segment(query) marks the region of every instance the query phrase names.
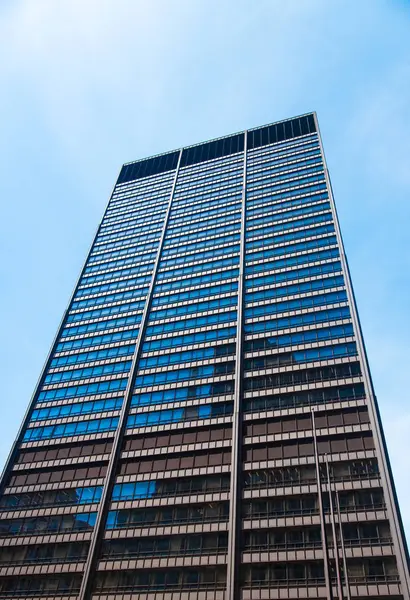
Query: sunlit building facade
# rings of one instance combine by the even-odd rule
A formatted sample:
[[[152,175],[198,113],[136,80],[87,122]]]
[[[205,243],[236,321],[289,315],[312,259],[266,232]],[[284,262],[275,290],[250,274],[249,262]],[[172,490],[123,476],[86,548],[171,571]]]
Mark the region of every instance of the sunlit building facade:
[[[0,493],[0,597],[95,600],[256,600],[298,598],[350,600],[354,598],[409,599],[408,555],[315,113],[313,113],[123,165],[3,474]]]

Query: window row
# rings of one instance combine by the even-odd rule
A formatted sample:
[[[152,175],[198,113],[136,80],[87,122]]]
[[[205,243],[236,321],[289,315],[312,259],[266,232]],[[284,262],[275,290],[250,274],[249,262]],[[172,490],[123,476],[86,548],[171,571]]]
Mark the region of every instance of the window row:
[[[42,544],[27,546],[20,545],[16,546],[4,547],[0,549],[0,565],[6,565],[40,564],[55,563],[83,562],[87,559],[89,545],[88,542],[71,542],[60,544]]]
[[[302,415],[279,418],[271,420],[257,421],[250,423],[247,422],[244,427],[244,436],[258,436],[273,435],[301,431],[311,431],[313,427],[312,415]],[[315,416],[315,425],[318,430],[369,423],[369,415],[366,408],[355,408],[357,409],[332,410],[328,412],[318,412]]]
[[[148,339],[144,341],[143,348],[143,352],[150,352],[162,349],[169,348],[182,347],[187,345],[200,344],[206,342],[234,338],[236,337],[236,326],[231,327],[226,327],[189,334],[184,334],[173,337],[166,338],[155,340]]]
[[[165,471],[174,471],[188,469],[213,467],[231,464],[231,453],[227,451],[212,451],[207,452],[199,452],[195,454],[187,455],[179,455],[175,454],[169,457],[147,458],[142,458],[134,462],[123,462],[120,469],[120,475],[136,475],[142,473],[161,473]]]
[[[330,210],[330,202],[316,202],[300,208],[293,208],[278,212],[274,211],[260,216],[256,216],[253,218],[247,218],[247,230],[249,231],[266,224],[271,224],[277,221],[281,222],[285,220],[312,214],[321,211]]]
[[[224,553],[227,551],[228,538],[228,534],[224,532],[222,533],[216,533],[182,536],[141,537],[127,540],[106,540],[103,545],[102,552],[102,557],[107,560],[113,560],[121,558],[143,558],[151,556],[157,556],[190,555]]]
[[[147,526],[158,526],[171,525],[179,523],[196,523],[226,521],[229,515],[229,503],[209,503],[209,504],[186,506],[172,506],[164,508],[142,509],[130,509],[114,511],[110,511],[108,515],[106,528],[110,529],[127,528]]]
[[[230,310],[232,311],[212,314],[204,316],[192,317],[182,320],[166,322],[161,324],[153,325],[148,325],[146,332],[147,337],[180,330],[203,327],[236,320],[236,310]]]
[[[92,319],[103,318],[109,316],[126,312],[130,312],[139,311],[143,309],[145,304],[145,300],[137,302],[130,302],[123,304],[107,307],[97,308],[99,309],[78,313],[72,313],[68,315],[66,323],[72,323]]]
[[[148,241],[154,239],[154,236],[159,236],[162,227],[163,219],[161,219],[150,225],[143,226],[139,225],[139,226],[130,228],[126,227],[121,231],[114,233],[109,233],[105,234],[99,233],[96,239],[95,243],[99,245],[104,244],[110,240],[119,240],[132,235],[135,234],[141,235],[142,232],[152,232],[146,236]]]
[[[284,173],[293,169],[297,169],[310,166],[311,165],[317,165],[322,164],[319,148],[318,149],[300,153],[294,154],[285,159],[279,160],[266,164],[249,166],[247,169],[247,182],[252,182],[261,177],[268,177],[276,173]]]
[[[135,344],[129,345],[118,346],[111,348],[78,353],[59,357],[52,360],[50,366],[52,368],[80,363],[83,363],[120,357],[132,355],[135,349]]]
[[[221,173],[220,169],[211,175],[200,177],[202,178],[193,178],[185,182],[181,181],[177,183],[175,194],[175,199],[182,201],[193,193],[197,192],[199,193],[203,190],[211,190],[226,186],[230,187],[236,186],[242,182],[242,169],[240,167],[228,172]]]
[[[123,362],[118,362],[108,363],[101,365],[57,372],[51,373],[47,375],[44,381],[44,384],[58,383],[78,379],[84,379],[94,377],[101,377],[114,374],[128,372],[132,361],[125,361]]]
[[[305,151],[311,148],[319,149],[318,143],[315,138],[316,137],[310,137],[296,138],[289,141],[289,142],[277,144],[269,146],[262,146],[261,148],[248,150],[247,160],[250,167],[259,168],[259,165],[265,165],[265,161],[269,160],[274,161],[283,160],[283,158],[293,154],[293,153]]]
[[[229,205],[226,210],[220,210],[217,215],[201,219],[200,217],[194,221],[190,222],[185,225],[181,225],[172,227],[168,226],[166,235],[168,239],[174,238],[174,236],[182,234],[191,234],[199,230],[209,229],[211,227],[215,227],[222,223],[228,223],[240,219],[241,213],[240,209],[232,210],[231,211]],[[183,218],[182,222],[184,222]]]
[[[296,441],[288,442],[284,441],[279,444],[272,444],[261,446],[255,446],[251,448],[246,448],[244,454],[244,462],[255,462],[314,456],[314,446],[313,441],[305,439],[298,442]],[[353,452],[357,452],[374,449],[374,444],[372,436],[356,435],[352,435],[347,438],[340,436],[336,436],[330,439],[318,439],[318,454],[324,454]]]
[[[187,315],[191,313],[197,313],[225,308],[235,306],[238,304],[238,299],[236,295],[234,296],[220,298],[194,303],[196,304],[187,304],[180,306],[161,310],[151,311],[149,317],[149,322],[151,323],[155,321],[172,317]]]
[[[154,434],[127,438],[124,445],[124,451],[138,451],[143,449],[166,448],[170,448],[176,446],[213,442],[226,440],[230,442],[232,438],[232,430],[230,425],[226,426],[211,426],[190,430],[172,430],[169,432],[161,432]],[[221,415],[224,408],[227,414],[232,414],[232,402],[227,405],[226,404],[217,416]],[[126,467],[128,474],[129,463]]]
[[[171,208],[170,223],[175,223],[179,221],[184,221],[187,216],[190,219],[196,219],[198,214],[204,213],[209,215],[218,214],[229,206],[238,205],[234,207],[240,209],[241,205],[241,194],[236,193],[232,194],[228,190],[224,196],[224,200],[222,204],[220,197],[213,200],[201,200],[195,197],[190,198],[190,202],[183,205],[181,207],[176,205]]]
[[[114,257],[110,260],[105,262],[101,262],[101,258],[97,264],[88,264],[85,270],[85,273],[92,273],[101,270],[111,269],[124,266],[130,265],[134,265],[140,263],[146,263],[153,262],[156,257],[156,253],[147,253],[145,252],[141,254],[133,254],[125,258],[114,258]],[[132,254],[129,251],[128,254]]]
[[[327,309],[293,316],[274,319],[274,318],[260,322],[256,322],[249,324],[245,324],[245,333],[250,334],[254,334],[262,332],[310,325],[329,321],[333,321],[350,318],[350,312],[348,306],[344,307]]]
[[[191,206],[193,207],[184,210],[178,211],[178,213],[171,212],[170,218],[167,227],[167,231],[171,231],[175,233],[187,230],[185,228],[181,229],[179,224],[182,223],[187,224],[196,221],[207,220],[224,214],[232,211],[241,212],[241,195],[236,194],[231,196],[227,196],[223,204],[219,199],[212,204],[210,203],[196,203]]]
[[[48,390],[44,390],[39,393],[38,402],[41,402],[55,400],[59,400],[76,397],[120,391],[125,390],[127,383],[127,378],[123,379],[119,379],[97,383],[83,384],[56,389]]]
[[[240,241],[240,233],[236,232],[229,235],[217,235],[217,237],[203,240],[204,241],[185,244],[181,244],[174,247],[164,248],[161,253],[161,262],[163,262],[166,258],[175,256],[176,260],[183,253],[196,253],[200,250],[209,247],[213,250],[216,245],[221,244],[235,243]]]
[[[209,199],[213,199],[216,197],[220,197],[224,198],[227,194],[231,194],[234,192],[240,192],[242,182],[242,178],[237,178],[239,179],[238,183],[233,184],[222,181],[219,183],[208,186],[204,186],[204,188],[198,187],[188,191],[184,191],[179,198],[177,192],[175,195],[175,205],[184,206],[194,199],[197,198],[201,200]]]
[[[30,422],[36,421],[50,419],[87,414],[112,411],[121,409],[123,401],[122,397],[89,402],[85,402],[53,406],[41,409],[35,409],[32,414]]]
[[[80,590],[82,574],[59,574],[61,575],[33,576],[4,577],[0,581],[0,594],[5,598],[13,597],[24,598],[35,596],[57,596],[73,594],[77,595]]]
[[[72,310],[77,310],[94,306],[103,305],[116,302],[121,302],[129,300],[135,301],[138,300],[145,300],[148,291],[148,287],[143,287],[139,289],[110,294],[104,294],[100,296],[96,296],[85,300],[77,301],[73,302],[70,308]]]
[[[262,187],[251,190],[247,190],[246,195],[247,199],[251,199],[261,195],[262,194],[275,193],[279,192],[283,190],[290,190],[306,184],[315,184],[324,181],[324,177],[323,173],[318,175],[303,176],[296,179],[289,179],[283,183],[279,183],[270,185],[266,185]]]
[[[101,242],[97,239],[94,244],[93,253],[102,252],[106,252],[109,250],[119,249],[117,248],[123,249],[127,245],[144,245],[148,242],[151,242],[155,245],[156,242],[157,246],[160,238],[160,230],[159,230],[151,234],[137,235],[125,235],[121,237],[117,236],[112,236],[116,241],[109,241]]]
[[[122,248],[118,250],[114,250],[106,252],[102,252],[97,248],[92,251],[88,260],[87,265],[90,265],[94,263],[99,262],[103,260],[111,260],[117,257],[126,256],[130,254],[138,254],[150,256],[149,252],[157,249],[158,245],[158,242],[153,242],[134,246],[125,244]]]
[[[313,194],[309,196],[300,196],[287,200],[273,203],[268,199],[263,203],[259,202],[254,207],[247,210],[247,215],[248,223],[252,226],[253,219],[271,214],[282,214],[286,215],[287,210],[293,210],[301,207],[302,208],[309,205],[316,205],[328,199],[328,195],[325,191],[321,193]]]
[[[192,567],[193,568],[181,569],[150,570],[140,571],[114,571],[102,573],[98,573],[96,577],[96,585],[95,589],[96,593],[107,593],[120,594],[128,591],[143,592],[168,592],[174,590],[178,590],[184,592],[191,589],[195,590],[200,589],[224,589],[226,585],[226,567],[205,567],[201,569]]]
[[[35,450],[21,450],[18,456],[18,464],[39,462],[59,460],[72,459],[89,456],[88,457],[107,454],[111,453],[112,445],[112,441],[106,441],[102,440],[97,442],[86,442],[66,444],[67,445],[59,444],[55,446],[49,445],[45,447],[41,447]]]
[[[317,495],[304,495],[292,497],[274,498],[247,502],[243,504],[243,518],[254,519],[313,514],[319,514]],[[373,510],[384,506],[383,496],[381,490],[370,491],[364,490],[358,492],[350,492],[339,495],[341,512],[351,509],[362,510],[364,509]],[[381,538],[379,526],[374,523],[357,525],[344,526],[344,539],[345,543],[350,539],[358,539]],[[268,540],[267,535],[278,533],[279,537],[276,541],[282,540],[286,530],[277,530],[257,532],[255,539],[260,540],[264,545]],[[328,494],[324,494],[322,499],[325,512],[329,512],[330,507]],[[297,543],[301,530],[288,529],[288,532],[295,531],[295,536],[292,540]],[[266,487],[269,487],[269,483],[265,482]],[[250,539],[248,545],[253,545]],[[248,534],[248,539],[252,534]]]
[[[313,527],[305,527],[300,529],[296,528],[291,528],[287,530],[283,529],[265,530],[246,532],[243,537],[243,549],[250,552],[259,551],[267,551],[292,550],[306,548],[318,548],[322,546],[321,531],[318,525]]]
[[[296,137],[285,143],[281,143],[266,145],[265,144],[255,149],[250,149],[247,156],[249,165],[258,168],[260,164],[264,165],[264,161],[271,160],[276,161],[293,154],[293,153],[306,151],[312,148],[319,148],[318,143],[315,136],[309,135],[310,136]]]
[[[118,423],[118,417],[111,417],[113,418],[96,419],[71,423],[67,423],[58,425],[29,428],[25,431],[23,438],[24,442],[29,441],[33,441],[56,438],[80,435],[116,430]]]
[[[288,257],[267,262],[258,263],[250,265],[245,268],[245,273],[248,277],[258,273],[280,269],[289,268],[308,263],[323,261],[339,257],[339,252],[338,248],[330,248],[332,249],[315,250],[311,251],[311,250],[303,254],[291,257]],[[256,278],[258,282],[261,279]]]
[[[196,477],[192,477],[173,479],[162,479],[119,484],[114,485],[112,496],[112,501],[126,501],[144,498],[179,496],[197,494],[215,493],[229,490],[230,484],[230,477],[228,473],[225,475],[215,475]]]
[[[175,268],[171,270],[159,270],[157,277],[157,281],[160,281],[191,274],[205,272],[209,270],[220,269],[224,269],[228,267],[239,266],[239,253],[235,256],[222,259],[221,258],[206,262],[200,262],[184,267]]]
[[[176,186],[179,196],[184,196],[186,189],[192,186],[196,187],[204,182],[222,181],[227,178],[239,178],[243,169],[243,155],[241,159],[236,161],[215,163],[211,167],[210,163],[206,169],[196,170],[189,174],[182,169],[178,174],[177,184]]]
[[[91,530],[95,524],[97,512],[86,513],[71,515],[43,517],[28,518],[24,519],[0,520],[0,537],[5,537],[17,535],[34,535],[56,533],[67,533]]]
[[[171,364],[182,363],[215,358],[232,355],[235,355],[236,345],[235,343],[228,343],[230,344],[225,344],[202,348],[194,350],[189,350],[165,354],[161,353],[160,355],[143,358],[139,359],[139,368],[141,369],[152,368],[158,366],[164,366]]]
[[[233,410],[233,403],[218,403],[212,404],[181,408],[150,412],[130,415],[127,420],[127,428],[147,427],[160,424],[173,423],[192,420],[205,419],[211,419],[217,417],[231,415]]]
[[[117,212],[114,214],[105,218],[100,230],[103,233],[116,231],[125,227],[132,227],[149,222],[155,222],[163,220],[169,200],[169,198],[165,199],[165,201],[160,197],[154,200],[153,198],[150,208],[143,207],[122,213]]]
[[[259,191],[260,196],[252,198],[247,197],[246,201],[248,209],[249,208],[264,204],[268,201],[274,203],[287,198],[293,198],[299,196],[306,195],[310,196],[314,193],[319,192],[324,192],[327,190],[325,182],[321,183],[306,185],[300,185],[301,180],[295,182],[298,185],[292,186],[289,190],[285,191],[269,192],[265,189]]]
[[[77,290],[75,298],[86,296],[92,294],[96,294],[107,291],[134,286],[144,286],[145,284],[149,284],[151,280],[151,276],[146,276],[142,277],[136,277],[134,278],[121,280],[113,283],[94,286],[85,288],[81,288]]]
[[[0,508],[10,510],[16,509],[58,506],[62,505],[66,506],[73,505],[73,506],[86,504],[99,503],[101,499],[103,488],[102,486],[91,486],[87,487],[80,487],[57,490],[52,490],[5,495],[3,495],[0,501]]]
[[[244,368],[246,372],[255,370],[259,370],[291,365],[325,360],[336,359],[344,357],[357,356],[357,351],[356,344],[353,342],[345,344],[337,344],[330,346],[304,350],[281,353],[268,356],[264,356],[245,359]]]
[[[134,341],[138,335],[139,329],[135,327],[135,329],[95,336],[74,340],[68,340],[63,342],[59,342],[56,349],[56,352],[62,352],[101,345],[105,344],[116,343],[127,340]]]
[[[273,274],[260,276],[245,281],[246,295],[246,300],[250,296],[253,302],[254,295],[250,295],[249,289],[250,291],[254,287],[258,287],[265,286],[282,282],[317,276],[337,272],[341,270],[341,265],[340,261],[335,261],[333,262],[310,266]]]
[[[215,397],[226,394],[231,395],[234,390],[234,381],[226,381],[224,382],[210,383],[198,385],[190,385],[186,387],[180,387],[173,389],[166,389],[153,392],[148,392],[138,393],[133,396],[131,404],[132,407],[142,406],[156,404],[170,403],[206,397],[208,398]]]
[[[61,333],[61,338],[65,338],[98,331],[107,330],[119,327],[123,327],[128,325],[139,324],[141,320],[142,313],[140,311],[138,314],[131,316],[115,318],[116,319],[110,319],[88,324],[69,327],[65,327]]]
[[[156,295],[161,294],[168,291],[192,287],[219,281],[238,277],[239,273],[239,269],[226,269],[216,272],[177,280],[168,283],[158,284],[154,287]]]
[[[294,229],[311,225],[317,225],[324,222],[332,220],[332,215],[329,211],[325,213],[318,213],[311,217],[297,218],[274,225],[265,225],[251,230],[247,230],[246,237],[247,242],[252,241],[257,237],[262,236],[266,237],[277,232],[282,232],[290,229]],[[311,213],[315,213],[315,211],[311,209]]]
[[[170,194],[153,194],[149,201],[140,202],[130,201],[112,210],[107,211],[104,217],[103,224],[103,231],[110,230],[110,228],[126,223],[137,224],[144,221],[155,218],[159,216],[163,216],[169,203]]]
[[[335,287],[344,286],[344,279],[342,275],[335,275],[337,276],[323,277],[310,281],[304,281],[293,284],[291,284],[254,292],[248,291],[245,296],[247,304],[254,302],[262,301],[274,298],[279,298],[285,296],[289,296],[298,294],[314,292],[318,290],[322,290]],[[326,267],[328,265],[322,265],[322,267]],[[320,274],[325,275],[321,271]]]
[[[81,466],[77,468],[58,469],[37,471],[21,472],[11,475],[9,486],[12,487],[54,483],[69,482],[105,477],[107,469],[106,465],[95,465],[89,467],[85,466]]]
[[[285,313],[290,311],[299,310],[343,302],[347,302],[347,295],[345,291],[341,290],[312,296],[308,296],[292,300],[288,300],[257,306],[247,307],[245,310],[245,319],[256,319],[270,314]]]
[[[168,294],[155,294],[152,303],[152,307],[194,300],[201,298],[236,292],[238,288],[238,281],[231,281],[227,283],[218,283],[214,285],[202,287],[198,289]],[[154,314],[153,310],[150,315]]]
[[[361,376],[360,366],[358,362],[342,364],[331,366],[325,366],[317,367],[301,370],[264,375],[245,379],[244,385],[246,391],[252,391],[280,387],[286,387],[294,385],[300,385]]]
[[[252,489],[276,487],[296,486],[312,484],[317,485],[317,477],[315,465],[313,464],[288,467],[282,467],[270,469],[260,469],[244,472],[243,484],[245,489]],[[372,478],[380,476],[377,461],[374,459],[362,459],[364,460],[342,461],[331,464],[331,481],[351,481],[364,478]],[[320,466],[320,478],[323,483],[327,481],[327,470],[323,462]],[[323,498],[324,504],[324,509],[329,508],[328,496],[324,494]],[[253,500],[249,503],[244,503],[245,507],[258,501]],[[368,494],[370,490],[362,490],[358,493]],[[344,492],[340,492],[340,498],[342,498]],[[382,490],[376,489],[377,494]],[[352,494],[349,490],[346,494]]]
[[[230,223],[225,225],[221,225],[204,230],[198,230],[189,234],[186,234],[182,236],[172,237],[166,237],[164,244],[164,248],[177,244],[191,243],[195,242],[198,244],[206,241],[210,238],[216,236],[221,236],[228,233],[238,233],[240,229],[240,219],[237,219],[234,223]],[[213,245],[215,241],[209,245]]]
[[[104,281],[108,281],[114,279],[125,277],[131,275],[138,274],[143,275],[151,273],[153,266],[153,262],[150,263],[133,267],[124,267],[119,269],[117,268],[113,270],[106,270],[96,274],[83,276],[80,283],[81,288],[86,285],[90,285],[94,283]]]
[[[225,180],[230,181],[239,181],[243,168],[242,162],[235,162],[237,163],[215,165],[214,168],[198,172],[189,177],[185,176],[184,172],[180,170],[176,186],[176,192],[179,198],[183,199],[186,192],[191,188],[195,188],[204,184],[221,182],[222,184]]]
[[[222,256],[226,254],[237,253],[240,249],[240,245],[229,243],[229,245],[225,245],[208,250],[202,251],[203,252],[194,251],[189,254],[184,254],[180,253],[174,258],[166,259],[162,259],[160,265],[163,270],[175,266],[191,262],[197,262],[201,260]],[[218,244],[224,243],[219,240]]]
[[[266,350],[274,350],[280,347],[311,343],[343,337],[353,336],[353,327],[350,323],[344,325],[340,325],[304,331],[293,333],[263,338],[259,338],[245,341],[245,352],[252,352]]]
[[[270,238],[268,237],[263,238],[252,241],[246,240],[246,247],[247,259],[252,260],[251,252],[262,248],[262,252],[267,251],[269,247],[287,243],[290,241],[294,241],[309,238],[334,232],[334,227],[332,223],[317,226],[314,222],[312,226],[308,226],[308,228],[294,231],[290,233],[280,234],[276,234]]]
[[[132,191],[125,192],[118,196],[116,195],[109,203],[105,217],[108,219],[113,219],[125,212],[132,211],[145,211],[149,212],[152,206],[159,203],[166,204],[169,202],[171,188],[169,180],[164,186],[153,185],[146,188],[145,192],[143,191],[138,192]]]
[[[187,380],[214,377],[231,374],[235,372],[235,361],[228,361],[230,362],[219,363],[212,365],[205,365],[179,369],[174,371],[160,372],[141,375],[137,375],[135,382],[135,388],[137,389],[143,387]]]
[[[360,400],[365,398],[365,393],[364,386],[361,382],[360,384],[339,386],[306,391],[264,396],[246,399],[244,403],[244,412],[259,412],[271,410],[277,410],[337,402],[342,402],[348,400]]]
[[[286,587],[290,586],[303,587],[307,585],[318,585],[323,586],[325,583],[323,567],[323,561],[312,563],[275,563],[254,565],[247,567],[243,573],[245,580],[245,585],[252,587],[266,587],[268,588],[282,586]],[[382,559],[362,559],[355,563],[348,563],[348,576],[350,584],[361,583],[371,583],[393,581],[398,581],[397,569],[391,559],[386,558]]]
[[[271,248],[265,248],[261,251],[247,254],[247,264],[252,264],[256,261],[261,261],[276,256],[283,256],[312,249],[318,248],[329,245],[329,246],[337,244],[336,236],[326,236],[328,237],[315,238],[305,241],[289,244],[283,246],[277,245]]]
[[[293,157],[293,161],[286,161],[285,164],[277,165],[272,165],[259,170],[251,169],[247,174],[247,184],[250,184],[253,188],[261,179],[262,183],[266,178],[270,182],[280,181],[286,178],[293,176],[292,173],[295,172],[295,176],[299,176],[299,173],[303,175],[307,173],[316,172],[321,169],[323,170],[323,165],[320,156],[317,152],[315,156],[309,158],[303,155],[298,160]]]
[[[291,168],[273,169],[266,172],[260,172],[247,178],[246,189],[248,197],[252,197],[252,195],[255,191],[260,192],[260,188],[265,188],[267,185],[269,191],[277,189],[277,182],[284,181],[288,182],[294,180],[292,179],[303,177],[303,182],[311,180],[310,179],[309,175],[323,171],[323,166],[319,160],[312,160],[313,165],[304,166],[296,164],[288,166]]]

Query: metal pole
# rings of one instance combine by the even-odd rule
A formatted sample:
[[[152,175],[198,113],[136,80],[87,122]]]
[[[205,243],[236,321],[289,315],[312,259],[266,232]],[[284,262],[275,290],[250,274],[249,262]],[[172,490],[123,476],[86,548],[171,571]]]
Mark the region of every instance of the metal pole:
[[[334,551],[334,556],[336,572],[337,584],[339,600],[343,600],[343,593],[339,561],[339,553],[337,536],[336,529],[335,519],[333,505],[333,495],[331,483],[330,470],[328,456],[326,453],[325,458],[327,477],[330,512],[330,516],[332,531]]]
[[[338,517],[339,525],[340,545],[342,553],[343,568],[344,574],[344,578],[346,589],[346,596],[347,600],[351,600],[350,588],[348,575],[347,562],[344,541],[343,529],[342,525],[340,508],[339,495],[337,489],[335,493],[336,497],[336,508]]]
[[[315,463],[318,492],[318,499],[320,519],[324,567],[325,584],[327,591],[327,596],[328,600],[333,600],[333,593],[330,574],[329,556],[324,513],[323,504],[321,479],[320,474],[319,455],[317,441],[314,408],[311,412],[314,450]]]

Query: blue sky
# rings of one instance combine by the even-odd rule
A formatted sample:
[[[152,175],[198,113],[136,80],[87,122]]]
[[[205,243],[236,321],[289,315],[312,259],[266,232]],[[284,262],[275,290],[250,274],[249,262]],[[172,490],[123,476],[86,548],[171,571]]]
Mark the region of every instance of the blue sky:
[[[0,464],[5,461],[121,164],[130,160],[314,110],[318,113],[374,380],[379,401],[406,529],[410,532],[410,479],[407,458],[410,453],[409,350],[410,328],[409,308],[410,270],[409,236],[410,210],[410,3],[392,0],[257,0],[194,0],[157,1],[115,0],[4,0],[0,5],[0,84],[1,137],[0,142],[1,253],[0,274],[1,298],[1,375]]]

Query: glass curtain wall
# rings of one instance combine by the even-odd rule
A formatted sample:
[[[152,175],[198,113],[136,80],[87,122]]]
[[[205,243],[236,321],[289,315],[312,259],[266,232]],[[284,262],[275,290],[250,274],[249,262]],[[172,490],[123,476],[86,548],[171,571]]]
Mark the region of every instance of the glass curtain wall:
[[[286,598],[343,599],[372,597],[409,600],[407,552],[324,157],[315,114],[311,114],[124,165],[68,307],[2,478],[0,501],[0,597],[94,600],[260,600]]]

